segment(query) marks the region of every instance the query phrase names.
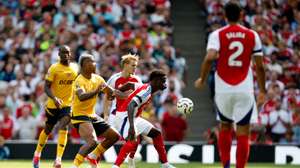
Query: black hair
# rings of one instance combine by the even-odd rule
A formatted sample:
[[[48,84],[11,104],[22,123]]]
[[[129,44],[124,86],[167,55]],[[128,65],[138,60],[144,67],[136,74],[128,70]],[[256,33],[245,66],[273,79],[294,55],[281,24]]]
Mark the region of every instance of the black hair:
[[[69,46],[65,45],[61,45],[63,46],[60,46],[58,55],[61,56],[60,54],[66,52],[67,50],[68,48],[69,50]]]
[[[229,22],[238,22],[240,17],[240,14],[242,10],[240,6],[238,6],[240,5],[234,2],[228,2],[225,6],[225,12],[226,18],[227,18]]]
[[[166,75],[163,71],[159,70],[153,70],[150,75],[149,77],[149,81],[150,81],[161,78],[165,77]]]

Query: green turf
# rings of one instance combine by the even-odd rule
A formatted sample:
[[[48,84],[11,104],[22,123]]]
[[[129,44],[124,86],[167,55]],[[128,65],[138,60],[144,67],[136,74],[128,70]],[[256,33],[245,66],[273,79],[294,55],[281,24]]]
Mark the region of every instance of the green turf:
[[[0,168],[29,168],[33,165],[31,165],[31,161],[27,160],[7,160],[3,161],[0,161]],[[205,165],[198,163],[190,163],[188,164],[176,164],[174,165],[178,168],[221,168],[220,164],[209,165]],[[281,165],[280,166],[272,164],[250,164],[246,167],[249,168],[299,168],[300,166],[284,165],[285,166]],[[151,164],[142,162],[138,162],[136,167],[139,168],[160,168],[160,164]],[[52,161],[47,161],[43,160],[42,159],[40,168],[52,168]],[[71,161],[63,161],[63,168],[70,168],[71,166]],[[102,163],[99,168],[111,168],[112,164],[110,163]],[[88,164],[85,164],[80,167],[85,168],[86,168]],[[127,168],[126,164],[120,167],[123,168]]]

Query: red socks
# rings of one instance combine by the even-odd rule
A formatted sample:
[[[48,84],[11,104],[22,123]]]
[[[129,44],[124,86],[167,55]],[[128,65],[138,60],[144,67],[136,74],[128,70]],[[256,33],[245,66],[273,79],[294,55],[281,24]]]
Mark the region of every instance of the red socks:
[[[229,168],[230,164],[230,153],[232,141],[232,131],[230,130],[220,130],[218,142],[218,145],[220,158],[222,162],[224,168]]]
[[[131,156],[132,152],[134,157],[134,155],[138,145],[138,142],[128,141],[126,141],[126,142],[122,147],[119,152],[119,153],[115,162],[115,165],[120,166],[124,161],[129,153],[130,153]],[[133,158],[132,156],[131,158]]]
[[[245,166],[248,160],[250,148],[249,145],[249,136],[245,135],[241,135],[243,136],[237,136],[237,144],[236,161],[236,168],[245,168]]]
[[[161,134],[159,135],[154,138],[153,139],[153,143],[155,148],[158,153],[160,160],[162,163],[166,163],[167,161],[167,156],[164,144],[163,139],[161,135]]]
[[[134,151],[130,152],[129,156],[132,160],[134,157],[136,152],[136,148]]]

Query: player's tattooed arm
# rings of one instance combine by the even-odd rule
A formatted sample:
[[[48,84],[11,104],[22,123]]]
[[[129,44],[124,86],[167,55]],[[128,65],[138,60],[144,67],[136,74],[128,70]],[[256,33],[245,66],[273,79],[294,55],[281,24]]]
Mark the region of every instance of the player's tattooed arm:
[[[135,140],[135,136],[134,121],[134,116],[135,112],[137,109],[138,105],[135,101],[131,101],[128,107],[127,108],[128,114],[129,126],[129,130],[128,139],[131,140]]]
[[[84,92],[84,90],[80,87],[81,86],[77,84],[75,85],[76,89],[76,93],[80,101],[84,101],[89,99],[93,97],[99,93],[103,88],[103,85],[99,85],[94,91],[88,92]]]
[[[128,92],[123,92],[117,89],[115,89],[111,87],[108,85],[106,85],[105,89],[104,87],[104,92],[106,93],[109,100],[113,100],[114,97],[119,97],[117,98],[123,99],[127,98],[129,94]]]

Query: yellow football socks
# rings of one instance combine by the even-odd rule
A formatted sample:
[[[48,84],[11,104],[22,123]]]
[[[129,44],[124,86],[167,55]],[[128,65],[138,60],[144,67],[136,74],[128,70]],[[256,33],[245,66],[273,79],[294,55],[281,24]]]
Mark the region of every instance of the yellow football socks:
[[[89,156],[93,158],[93,159],[97,159],[97,157],[98,157],[106,151],[106,149],[100,144],[97,145],[97,146],[92,152]]]
[[[41,157],[40,156],[42,151],[47,141],[48,137],[48,136],[45,132],[44,130],[40,133],[37,146],[35,152],[35,156]]]
[[[84,159],[84,158],[81,154],[77,154],[74,160],[73,164],[77,167],[78,167],[83,163]]]
[[[58,136],[57,151],[56,158],[60,160],[61,160],[63,154],[66,146],[67,141],[68,131],[66,130],[59,130]]]

